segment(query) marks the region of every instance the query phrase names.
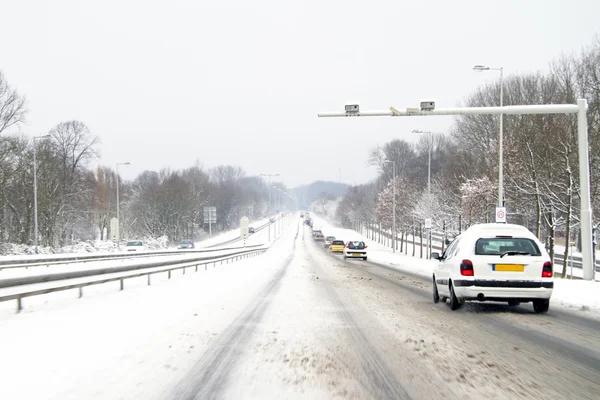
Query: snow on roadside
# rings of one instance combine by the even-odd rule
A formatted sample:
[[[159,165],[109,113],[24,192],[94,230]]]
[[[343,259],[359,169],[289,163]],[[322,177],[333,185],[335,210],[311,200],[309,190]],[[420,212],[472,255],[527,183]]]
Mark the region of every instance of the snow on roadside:
[[[335,227],[325,220],[317,216],[313,227],[322,229],[325,235],[332,235],[339,239],[346,241],[351,240],[363,240],[368,246],[368,256],[369,260],[387,265],[400,271],[417,274],[430,279],[436,266],[437,261],[423,259],[419,258],[419,247],[415,250],[416,257],[397,253],[394,254],[391,248],[384,246],[365,237],[353,230]],[[585,281],[577,279],[563,279],[557,278],[551,300],[551,307],[558,306],[588,312],[589,310],[600,317],[600,281]],[[581,270],[574,269],[574,276],[582,276]],[[412,254],[412,244],[408,244],[408,254]]]
[[[0,320],[2,362],[0,368],[3,383],[0,387],[0,399],[30,398],[91,399],[120,398],[161,399],[180,381],[205,351],[246,307],[276,272],[292,249],[292,240],[277,240],[264,255],[187,274],[174,276],[170,281],[163,274],[153,277],[152,286],[147,286],[144,278],[127,280],[125,291],[119,291],[112,285],[103,285],[111,290],[77,299],[73,290],[70,300],[27,308],[20,314],[5,314]],[[284,232],[283,237],[293,237],[296,231],[293,223]]]

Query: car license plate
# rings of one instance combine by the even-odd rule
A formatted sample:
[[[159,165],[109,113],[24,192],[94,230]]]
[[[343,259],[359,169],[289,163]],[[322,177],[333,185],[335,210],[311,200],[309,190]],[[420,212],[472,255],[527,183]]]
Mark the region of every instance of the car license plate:
[[[362,257],[362,254],[356,253],[352,254],[356,257]]]
[[[492,266],[492,270],[494,271],[511,272],[524,272],[524,265],[520,264],[493,264]]]

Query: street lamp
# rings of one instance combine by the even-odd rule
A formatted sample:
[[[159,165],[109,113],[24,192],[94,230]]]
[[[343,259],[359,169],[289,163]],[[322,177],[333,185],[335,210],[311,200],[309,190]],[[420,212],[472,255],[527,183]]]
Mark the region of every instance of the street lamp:
[[[270,226],[271,226],[270,222],[271,212],[272,212],[271,207],[271,194],[272,188],[271,181],[271,177],[278,176],[280,176],[280,174],[265,174],[261,173],[260,176],[267,177],[269,178],[269,201],[268,205],[269,223],[269,231],[268,229],[269,240],[270,242]]]
[[[120,204],[119,197],[119,165],[131,165],[131,163],[129,162],[124,162],[122,163],[116,163],[116,194],[117,216],[117,231],[115,236],[117,244],[117,248],[120,248],[120,211],[119,202]]]
[[[433,143],[433,131],[412,130],[413,133],[418,133],[429,134],[428,153],[428,214],[430,221],[431,219],[432,200],[431,193],[431,154]],[[428,247],[428,258],[431,251],[431,228],[429,228],[429,232],[427,236],[428,244],[427,249]]]
[[[38,139],[44,139],[52,137],[49,133],[48,135],[36,136],[33,137],[33,155],[34,153],[33,162],[34,188],[34,236],[35,254],[38,254],[38,228],[37,207],[37,163],[36,154],[37,150],[36,141]]]
[[[393,165],[393,181],[392,179],[393,185],[393,225],[392,230],[393,238],[392,243],[393,249],[393,253],[397,252],[396,251],[396,243],[397,239],[396,226],[396,181],[395,183],[396,175],[396,165],[395,161],[391,160],[387,160],[385,164],[390,163]]]
[[[499,123],[499,140],[498,138],[499,146],[499,173],[498,196],[498,203],[499,207],[504,207],[503,186],[503,115],[501,112],[499,115],[500,120]],[[477,65],[472,68],[476,71],[481,72],[489,70],[500,71],[500,107],[503,107],[503,67],[497,68],[493,68],[486,66],[481,65]]]

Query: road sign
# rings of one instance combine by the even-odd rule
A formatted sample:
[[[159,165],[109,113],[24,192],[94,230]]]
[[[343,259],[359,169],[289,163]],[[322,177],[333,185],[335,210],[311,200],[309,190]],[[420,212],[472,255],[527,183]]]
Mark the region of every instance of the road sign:
[[[204,207],[204,222],[207,223],[211,223],[213,224],[217,222],[217,218],[216,207]]]
[[[209,236],[212,236],[212,224],[215,224],[217,221],[216,207],[204,207],[204,224],[208,223],[209,225]]]
[[[432,227],[432,220],[431,218],[427,218],[425,219],[425,223],[424,225],[425,229],[431,229]]]
[[[506,223],[506,208],[504,207],[496,207],[496,222],[499,223]]]

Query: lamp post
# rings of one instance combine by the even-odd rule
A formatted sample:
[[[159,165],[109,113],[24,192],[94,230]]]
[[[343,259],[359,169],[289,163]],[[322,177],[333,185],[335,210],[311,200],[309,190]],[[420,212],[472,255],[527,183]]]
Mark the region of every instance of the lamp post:
[[[413,133],[425,133],[429,135],[428,152],[428,214],[430,221],[431,219],[432,200],[431,193],[431,155],[433,143],[433,131],[412,130]],[[428,258],[431,251],[431,228],[429,228],[427,236],[427,240]]]
[[[125,162],[121,163],[116,163],[116,199],[117,221],[117,231],[116,236],[115,234],[117,244],[117,248],[120,248],[120,217],[119,184],[119,165],[131,165],[131,163],[129,162]]]
[[[44,139],[52,137],[49,133],[48,135],[36,136],[33,137],[33,166],[34,188],[34,236],[35,254],[38,254],[38,229],[37,206],[37,156],[36,154],[37,150],[36,139]]]
[[[393,237],[392,241],[393,253],[397,252],[396,251],[396,243],[397,239],[396,226],[396,181],[395,183],[396,175],[396,165],[395,161],[391,160],[387,160],[386,163],[391,163],[393,166],[393,180],[392,178],[393,186],[393,210],[392,233]]]
[[[501,112],[499,115],[499,137],[498,141],[499,145],[499,169],[498,200],[498,207],[504,207],[503,186],[503,115]],[[503,107],[503,67],[497,68],[493,68],[486,66],[481,65],[477,65],[472,68],[476,71],[481,72],[489,70],[500,71],[500,107]]]
[[[260,176],[267,177],[269,178],[269,200],[268,207],[269,223],[268,228],[269,226],[268,233],[269,237],[268,239],[270,242],[271,226],[270,219],[272,210],[271,209],[271,194],[272,188],[271,181],[271,177],[278,176],[280,176],[280,174],[265,174],[261,173]]]

